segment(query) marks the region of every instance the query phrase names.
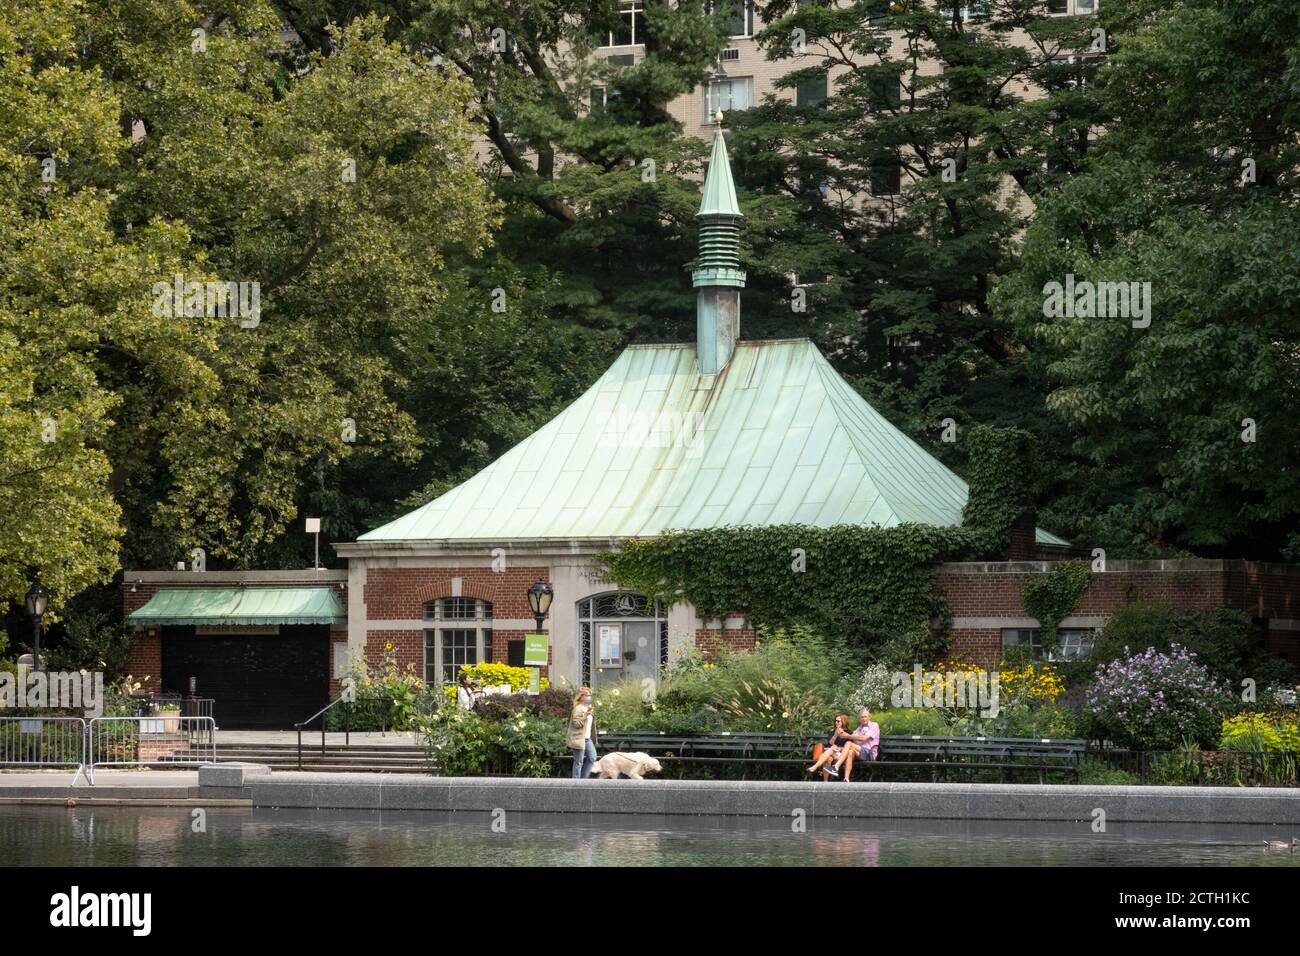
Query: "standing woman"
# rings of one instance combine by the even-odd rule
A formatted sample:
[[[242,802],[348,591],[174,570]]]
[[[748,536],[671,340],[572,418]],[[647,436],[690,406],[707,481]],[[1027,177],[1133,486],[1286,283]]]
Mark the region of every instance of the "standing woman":
[[[589,687],[582,687],[575,696],[566,741],[573,754],[572,778],[577,779],[587,779],[597,758],[595,745],[596,731],[592,701],[592,693]]]

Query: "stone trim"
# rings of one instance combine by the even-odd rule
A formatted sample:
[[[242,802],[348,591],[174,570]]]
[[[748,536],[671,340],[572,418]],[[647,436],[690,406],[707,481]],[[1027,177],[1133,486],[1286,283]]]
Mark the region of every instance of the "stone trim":
[[[456,621],[438,621],[422,619],[369,619],[366,623],[366,629],[370,631],[403,631],[432,629],[438,626],[453,628],[457,626]],[[492,629],[511,630],[520,630],[534,633],[537,623],[531,619],[502,619],[467,622],[481,627],[489,625]]]
[[[1021,629],[1042,627],[1039,621],[1031,617],[956,617],[952,619],[951,630]],[[1102,628],[1110,618],[1103,616],[1071,616],[1062,620],[1059,627],[1064,628]]]
[[[202,583],[247,585],[251,586],[274,583],[313,586],[345,584],[348,578],[348,570],[321,570],[306,569],[295,571],[282,570],[260,571],[253,570],[237,571],[206,571],[202,572],[167,570],[162,571],[128,570],[123,572],[125,586],[129,589],[131,583],[156,584],[170,583],[197,585]]]

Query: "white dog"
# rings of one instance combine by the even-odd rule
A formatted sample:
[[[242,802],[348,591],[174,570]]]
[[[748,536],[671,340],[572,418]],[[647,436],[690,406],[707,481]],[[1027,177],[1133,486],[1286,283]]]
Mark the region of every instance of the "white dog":
[[[622,774],[634,780],[640,780],[646,772],[660,772],[662,768],[658,760],[644,753],[638,752],[608,752],[593,765],[591,773],[598,774],[600,779],[618,779]]]

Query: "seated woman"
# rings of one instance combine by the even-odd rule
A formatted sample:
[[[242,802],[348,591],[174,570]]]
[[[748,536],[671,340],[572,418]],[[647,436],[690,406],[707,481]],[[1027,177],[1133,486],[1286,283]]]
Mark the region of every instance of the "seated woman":
[[[859,725],[854,732],[845,738],[842,752],[837,762],[836,769],[844,765],[844,782],[850,782],[854,761],[869,762],[877,759],[880,741],[880,732],[879,725],[871,720],[870,710],[863,708],[859,716]]]
[[[830,775],[838,775],[838,762],[833,768],[829,766],[832,761],[842,761],[843,742],[849,735],[847,730],[848,716],[844,714],[840,714],[835,718],[834,727],[822,752],[813,765],[807,768],[807,772],[814,773],[820,770],[822,774],[823,782],[827,782]]]

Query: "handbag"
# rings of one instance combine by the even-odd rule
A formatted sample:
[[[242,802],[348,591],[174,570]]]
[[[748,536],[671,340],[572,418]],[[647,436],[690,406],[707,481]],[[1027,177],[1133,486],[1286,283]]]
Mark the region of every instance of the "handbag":
[[[812,753],[813,761],[815,762],[821,758],[824,752],[825,746],[821,743],[814,744]]]

